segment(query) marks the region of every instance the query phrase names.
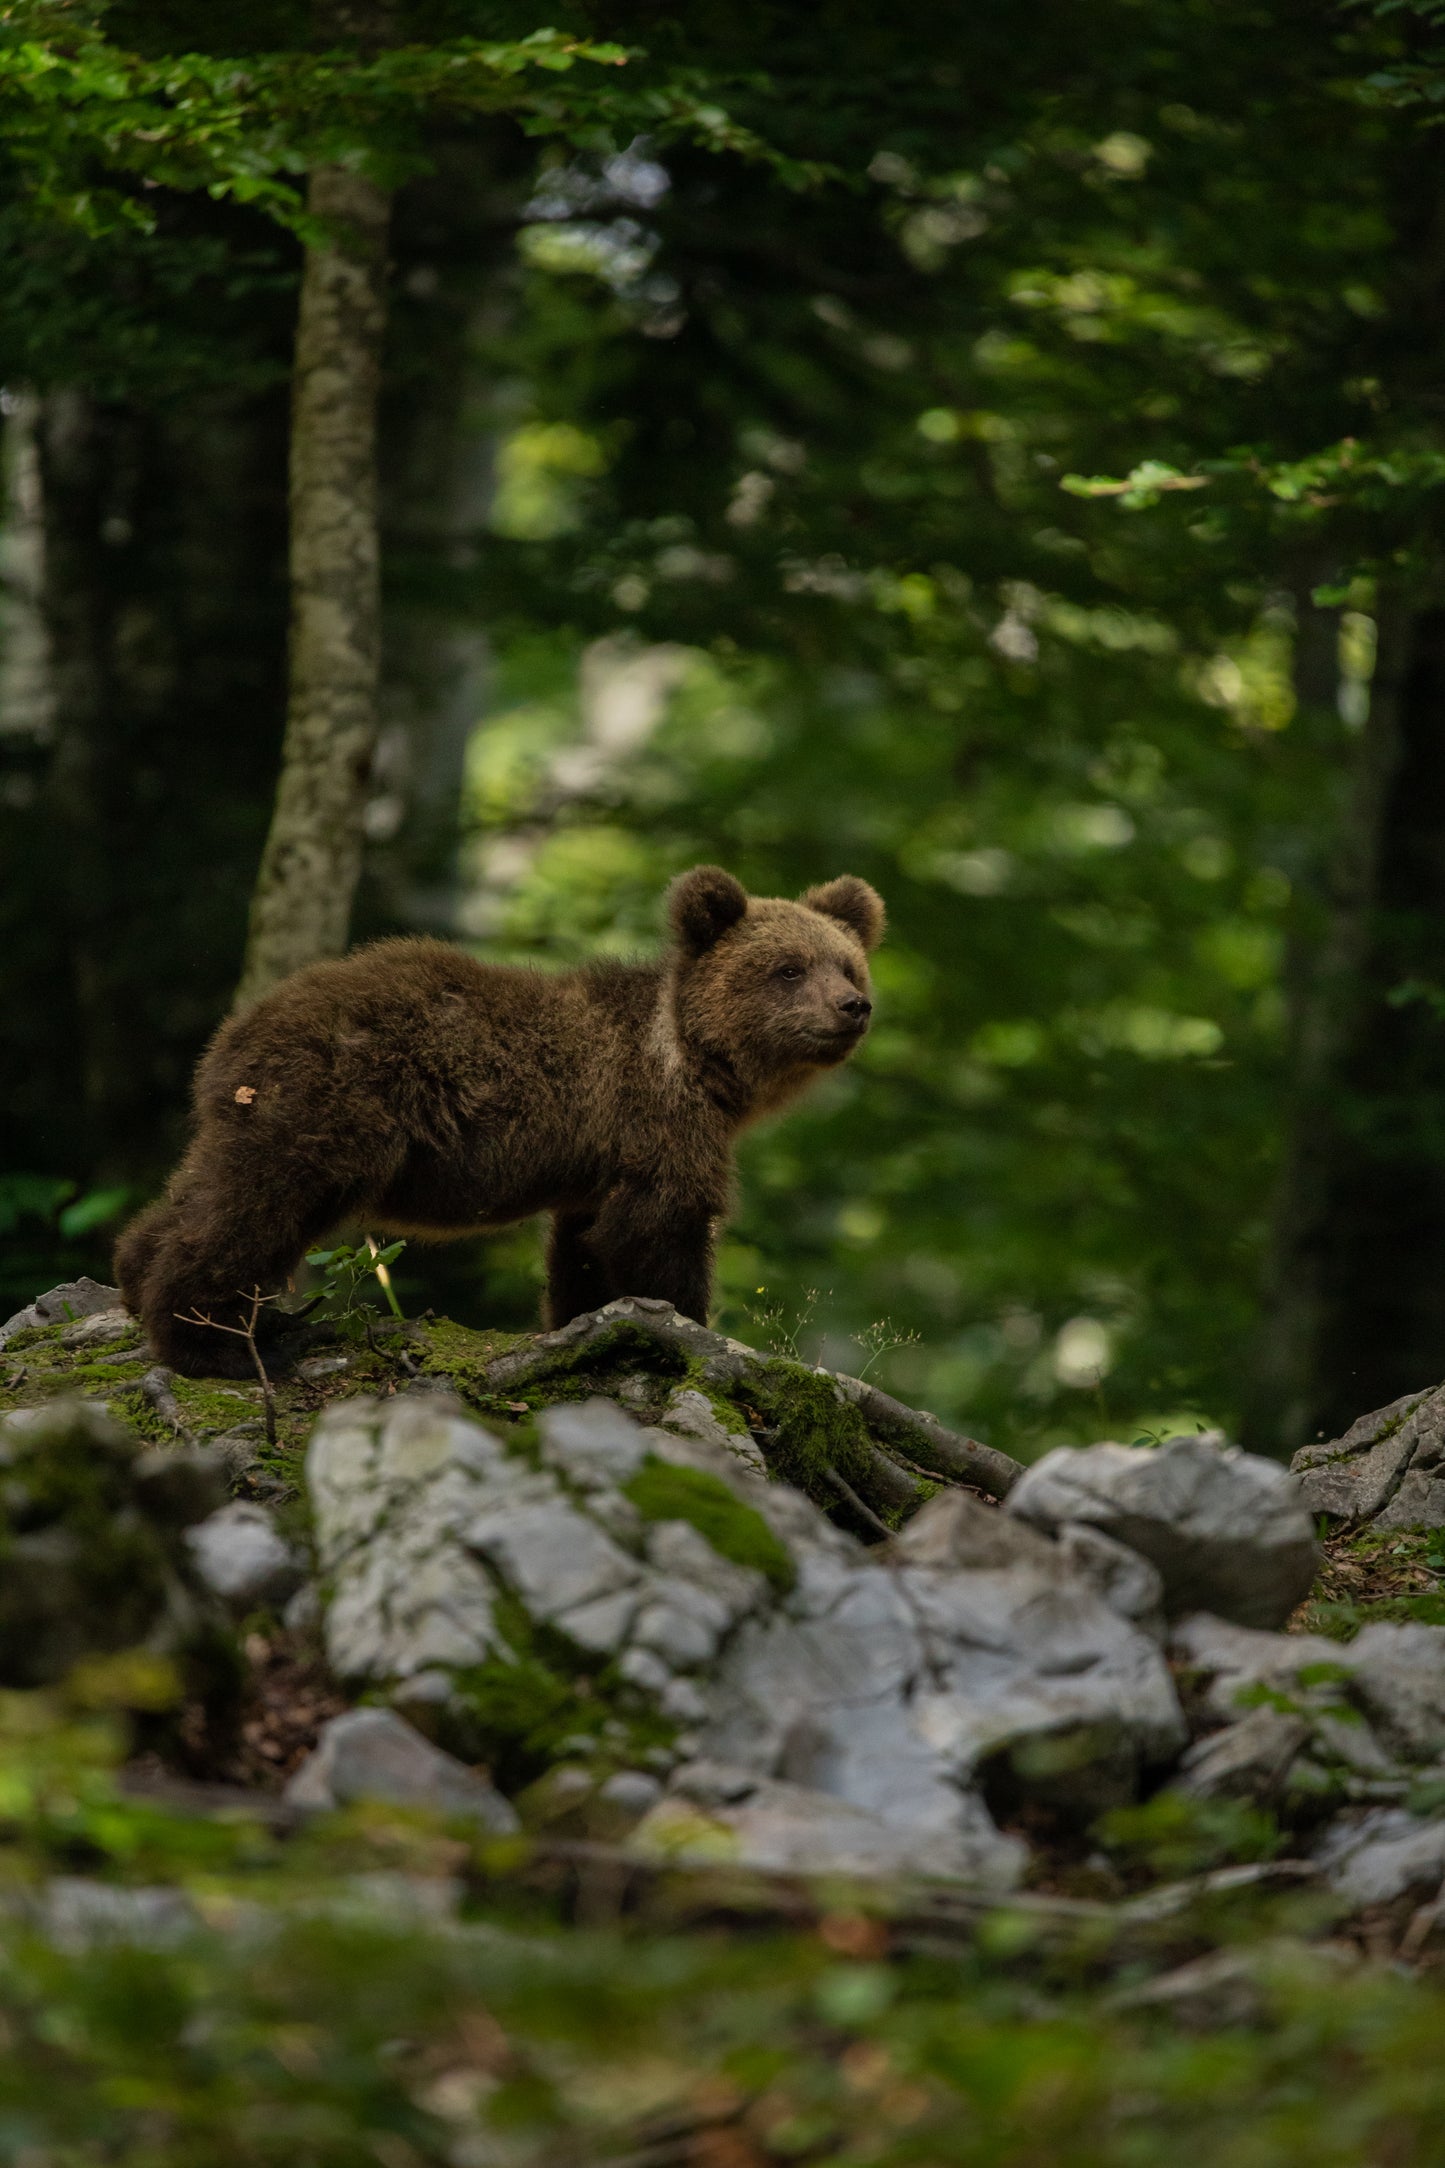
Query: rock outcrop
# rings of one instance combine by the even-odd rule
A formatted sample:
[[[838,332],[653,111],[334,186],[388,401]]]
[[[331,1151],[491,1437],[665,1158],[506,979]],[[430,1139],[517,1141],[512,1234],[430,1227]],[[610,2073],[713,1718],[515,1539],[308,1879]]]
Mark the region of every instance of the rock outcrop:
[[[1445,1527],[1445,1387],[1433,1391],[1406,1395],[1380,1410],[1359,1418],[1340,1438],[1301,1448],[1291,1463],[1309,1511],[1352,1526],[1368,1525],[1381,1530]]]
[[[1313,1514],[1373,1528],[1435,1509],[1445,1393],[1410,1397],[1285,1471],[1210,1436],[1052,1451],[1030,1470],[865,1386],[750,1350],[651,1303],[628,1300],[537,1337],[476,1335],[438,1320],[305,1362],[277,1385],[274,1439],[258,1388],[175,1379],[155,1366],[108,1289],[76,1282],[19,1314],[0,1386],[0,1684],[46,1685],[97,1651],[229,1648],[234,1621],[329,1658],[325,1694],[367,1701],[327,1724],[289,1790],[293,1808],[339,1808],[366,1797],[477,1824],[623,1846],[638,1865],[736,1866],[766,1874],[920,1878],[1006,1893],[1034,1874],[1038,1845],[1070,1847],[1111,1808],[1206,1818],[1228,1802],[1269,1811],[1294,1853],[1290,1874],[1320,1880],[1346,1905],[1425,1904],[1445,1871],[1445,1626],[1397,1615],[1342,1639],[1281,1630],[1308,1589],[1316,1561]]]
[[[1308,1591],[1318,1562],[1312,1522],[1298,1482],[1277,1464],[1230,1447],[1218,1433],[1169,1438],[1154,1449],[1104,1443],[1084,1449],[1056,1448],[1027,1470],[1008,1495],[1007,1512],[1053,1532],[1071,1524],[1095,1529],[1150,1560],[1161,1575],[1165,1608],[1174,1617],[1203,1608],[1244,1625],[1265,1627],[1283,1624]]]

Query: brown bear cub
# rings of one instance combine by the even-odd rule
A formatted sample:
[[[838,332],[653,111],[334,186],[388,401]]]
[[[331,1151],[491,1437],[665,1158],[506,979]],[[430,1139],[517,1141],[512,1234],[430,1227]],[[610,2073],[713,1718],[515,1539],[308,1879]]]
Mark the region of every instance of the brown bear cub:
[[[847,875],[792,900],[751,897],[726,871],[704,865],[678,878],[668,895],[674,944],[661,964],[595,963],[561,975],[485,965],[438,941],[401,938],[302,970],[220,1029],[197,1069],[193,1140],[164,1197],[130,1224],[117,1244],[116,1271],[124,1299],[161,1359],[186,1375],[249,1374],[245,1343],[190,1317],[236,1326],[253,1291],[276,1288],[326,1230],[347,1219],[390,1233],[437,1240],[496,1229],[541,1211],[551,1212],[548,1311],[553,1326],[622,1294],[663,1298],[697,1321],[708,1319],[715,1226],[728,1207],[732,1139],[745,1124],[778,1109],[859,1045],[872,1012],[866,955],[883,933],[884,905],[868,883]]]

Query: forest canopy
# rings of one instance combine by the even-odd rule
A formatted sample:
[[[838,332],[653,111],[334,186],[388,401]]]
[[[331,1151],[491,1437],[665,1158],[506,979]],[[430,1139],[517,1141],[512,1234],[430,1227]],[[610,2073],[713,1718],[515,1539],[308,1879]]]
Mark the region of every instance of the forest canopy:
[[[1439,1376],[1445,1333],[1445,995],[1437,935],[1445,894],[1438,119],[1445,75],[1439,7],[1135,0],[1007,11],[863,6],[521,7],[17,0],[0,7],[0,347],[6,486],[0,666],[0,1225],[12,1298],[106,1260],[117,1223],[158,1188],[183,1132],[189,1069],[236,992],[288,715],[287,459],[298,298],[314,264],[350,245],[315,209],[318,171],[358,175],[387,205],[378,289],[379,676],[355,806],[356,860],[330,895],[351,940],[421,930],[542,967],[659,946],[662,885],[701,859],[770,894],[853,871],[888,899],[876,1026],[860,1059],[785,1123],[750,1138],[722,1268],[723,1324],[869,1377],[1025,1458],[1047,1443],[1216,1423],[1275,1453]],[[534,1316],[541,1255],[532,1229],[490,1244],[405,1252],[395,1271],[405,1305],[514,1328]]]

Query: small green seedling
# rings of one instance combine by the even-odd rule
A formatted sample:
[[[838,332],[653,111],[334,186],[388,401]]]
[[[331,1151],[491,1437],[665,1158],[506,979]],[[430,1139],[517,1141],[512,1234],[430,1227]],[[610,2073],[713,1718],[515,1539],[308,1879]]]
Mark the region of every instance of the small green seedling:
[[[405,1317],[396,1296],[389,1268],[406,1246],[402,1239],[380,1248],[369,1235],[361,1244],[308,1253],[305,1262],[323,1275],[320,1302],[324,1313],[346,1338],[370,1340],[372,1307],[359,1299],[360,1286],[367,1278],[376,1278],[392,1312],[399,1321]]]

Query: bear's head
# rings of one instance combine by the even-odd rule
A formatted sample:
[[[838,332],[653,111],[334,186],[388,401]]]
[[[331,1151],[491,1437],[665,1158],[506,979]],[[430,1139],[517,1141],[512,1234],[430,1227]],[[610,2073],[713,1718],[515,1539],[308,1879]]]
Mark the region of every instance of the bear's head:
[[[808,890],[799,900],[751,897],[738,881],[720,868],[702,865],[677,878],[668,894],[676,945],[672,985],[673,1021],[681,1047],[737,1084],[758,1111],[806,1082],[810,1074],[844,1061],[867,1032],[873,1002],[867,958],[882,936],[886,916],[882,900],[867,882],[849,875]]]

